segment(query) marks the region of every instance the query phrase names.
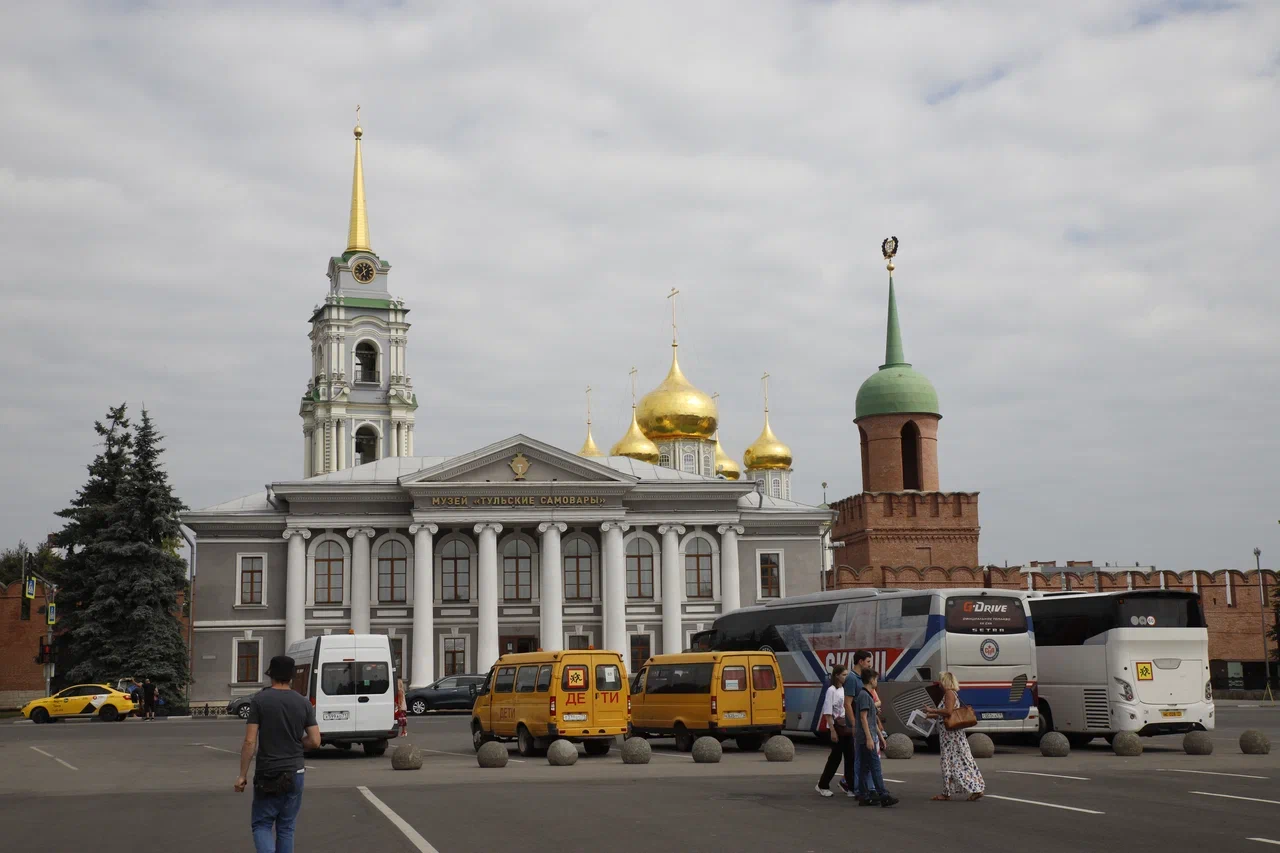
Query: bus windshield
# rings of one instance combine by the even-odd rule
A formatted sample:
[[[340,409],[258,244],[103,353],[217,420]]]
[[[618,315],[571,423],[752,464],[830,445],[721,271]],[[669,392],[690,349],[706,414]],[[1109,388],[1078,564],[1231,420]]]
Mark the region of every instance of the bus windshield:
[[[973,596],[953,596],[946,599],[946,632],[960,634],[1007,634],[1026,633],[1027,627],[1022,600],[1009,597]]]
[[[1148,596],[1137,596],[1119,598],[1118,627],[1205,628],[1199,600],[1193,596],[1162,597]]]

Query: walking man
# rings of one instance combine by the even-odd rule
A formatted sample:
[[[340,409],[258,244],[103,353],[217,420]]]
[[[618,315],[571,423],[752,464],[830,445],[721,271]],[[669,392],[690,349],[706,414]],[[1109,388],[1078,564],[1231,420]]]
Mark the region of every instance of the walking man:
[[[146,677],[140,689],[143,706],[145,721],[153,721],[155,717],[155,713],[157,693],[157,685],[148,677]]]
[[[267,667],[272,687],[261,691],[252,698],[241,753],[239,774],[234,787],[237,793],[246,789],[249,764],[257,754],[253,782],[254,792],[250,823],[257,853],[293,853],[295,824],[301,806],[305,775],[304,750],[320,748],[321,738],[314,708],[306,699],[291,688],[296,662],[289,656],[275,656]]]
[[[863,650],[855,652],[851,675],[849,675],[844,685],[845,700],[845,718],[852,722],[858,720],[857,707],[857,700],[860,693],[864,691],[862,673],[870,667],[872,657],[870,652]],[[840,786],[847,796],[861,801],[867,797],[860,762],[861,751],[856,749],[857,736],[855,732],[854,745],[853,779],[843,778],[840,782]]]
[[[877,673],[868,667],[861,676],[865,690],[858,692],[855,740],[857,761],[861,768],[859,772],[864,779],[863,791],[865,796],[860,802],[860,806],[876,806],[891,807],[900,801],[890,794],[883,781],[879,751],[881,729],[872,692],[876,687]]]

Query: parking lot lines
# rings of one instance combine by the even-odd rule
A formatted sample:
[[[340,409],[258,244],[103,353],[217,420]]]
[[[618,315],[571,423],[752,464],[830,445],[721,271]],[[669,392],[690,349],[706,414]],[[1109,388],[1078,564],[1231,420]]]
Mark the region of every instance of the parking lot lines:
[[[30,747],[33,751],[52,759],[70,769],[78,772],[78,768],[63,760],[35,746]]]
[[[357,790],[397,828],[420,853],[440,853],[425,838],[365,786],[358,786]]]
[[[1077,807],[1031,800],[991,794],[986,794],[986,798],[1001,800],[1034,805],[1070,811],[1095,815],[1104,815],[1105,812]]]
[[[1271,777],[1252,775],[1220,772],[1182,769],[1169,769],[1161,768],[1156,772],[1168,772],[1183,773],[1229,777],[1238,778],[1243,778],[1259,780],[1267,780]]]
[[[1280,801],[1241,796],[1210,792],[1196,791],[1190,791],[1189,793],[1194,794],[1215,797],[1255,802],[1269,804],[1280,805]]]
[[[1280,841],[1265,838],[1257,837],[1251,837],[1247,839],[1247,840],[1280,846]]]
[[[997,772],[1011,774],[1044,777],[1065,779],[1081,781],[1090,781],[1089,777],[1082,777],[1070,775],[1044,773],[1027,771],[1007,770],[1002,770]]]

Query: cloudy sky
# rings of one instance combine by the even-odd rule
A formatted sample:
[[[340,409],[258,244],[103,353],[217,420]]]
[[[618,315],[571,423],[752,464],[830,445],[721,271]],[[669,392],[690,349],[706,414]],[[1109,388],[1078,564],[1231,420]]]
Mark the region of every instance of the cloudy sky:
[[[95,449],[92,421],[119,400],[148,407],[167,436],[169,470],[185,502],[204,507],[301,474],[300,398],[308,372],[307,316],[326,291],[326,260],[345,249],[355,104],[361,103],[372,247],[394,265],[389,288],[413,307],[409,365],[419,397],[416,451],[454,455],[520,431],[573,450],[583,441],[583,388],[596,387],[596,441],[607,448],[629,417],[628,369],[639,367],[642,392],[662,379],[669,362],[668,290],[681,289],[681,363],[696,385],[720,393],[723,445],[737,456],[761,429],[760,373],[770,370],[774,430],[795,449],[795,496],[816,503],[860,490],[853,401],[860,382],[883,361],[886,275],[878,244],[891,233],[901,239],[897,280],[907,357],[939,388],[941,488],[980,491],[983,562],[1084,559],[1209,568],[1280,562],[1279,338],[1280,4],[1265,2],[783,2],[186,4],[184,12],[140,2],[49,3],[10,8],[0,40],[0,248],[7,260],[0,328],[14,364],[2,401],[0,544],[42,539],[80,483]]]

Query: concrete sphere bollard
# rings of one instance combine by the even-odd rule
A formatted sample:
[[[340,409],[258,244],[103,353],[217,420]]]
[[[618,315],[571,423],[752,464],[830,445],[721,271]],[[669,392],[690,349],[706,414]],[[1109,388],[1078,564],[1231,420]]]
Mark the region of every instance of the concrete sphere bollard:
[[[889,759],[911,759],[914,753],[914,743],[908,735],[901,733],[895,733],[888,736],[886,742],[885,757]]]
[[[396,770],[414,770],[421,769],[423,762],[423,752],[412,744],[405,744],[396,747],[392,754],[392,767]]]
[[[626,764],[646,764],[650,763],[652,752],[651,746],[645,738],[633,737],[625,741],[621,749],[622,760]]]
[[[572,766],[577,762],[579,755],[576,745],[566,740],[558,739],[551,744],[547,750],[548,763],[553,766]]]
[[[722,747],[718,739],[708,736],[701,736],[695,741],[692,748],[692,758],[697,763],[718,763],[722,756]]]
[[[1271,747],[1270,739],[1265,733],[1258,730],[1247,730],[1239,737],[1239,746],[1242,753],[1249,755],[1264,755],[1269,754]]]
[[[1039,746],[1042,756],[1049,757],[1065,757],[1069,755],[1071,748],[1068,738],[1063,733],[1050,731],[1041,738]]]
[[[980,758],[984,759],[994,757],[995,749],[994,743],[990,737],[981,733],[975,733],[968,736],[968,741],[971,753],[974,758]]]
[[[771,762],[789,762],[793,760],[795,755],[795,746],[789,738],[781,735],[776,735],[769,738],[765,743],[763,749],[766,759]]]
[[[1139,737],[1136,733],[1130,732],[1120,732],[1115,735],[1112,742],[1112,747],[1115,754],[1119,756],[1130,757],[1141,755],[1143,751],[1143,746]]]
[[[483,768],[501,768],[507,765],[509,758],[507,747],[495,741],[491,741],[482,745],[477,752],[478,765]]]
[[[1185,753],[1191,755],[1211,755],[1214,749],[1213,741],[1208,732],[1198,731],[1188,733],[1184,738],[1183,745]]]

